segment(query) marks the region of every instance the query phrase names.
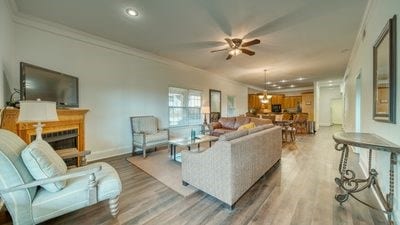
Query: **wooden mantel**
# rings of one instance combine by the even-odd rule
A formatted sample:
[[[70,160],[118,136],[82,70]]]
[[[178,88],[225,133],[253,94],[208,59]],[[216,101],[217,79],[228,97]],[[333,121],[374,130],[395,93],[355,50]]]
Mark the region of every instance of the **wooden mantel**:
[[[74,129],[78,129],[77,148],[80,152],[85,150],[85,114],[90,110],[86,109],[57,109],[57,112],[59,121],[53,122],[44,122],[45,126],[43,128],[43,134],[49,133],[69,130]],[[36,123],[17,123],[19,113],[19,109],[15,108],[6,108],[3,115],[4,117],[1,128],[9,130],[15,133],[23,139],[26,143],[30,144],[32,140],[31,136],[35,135],[35,128],[33,125]]]

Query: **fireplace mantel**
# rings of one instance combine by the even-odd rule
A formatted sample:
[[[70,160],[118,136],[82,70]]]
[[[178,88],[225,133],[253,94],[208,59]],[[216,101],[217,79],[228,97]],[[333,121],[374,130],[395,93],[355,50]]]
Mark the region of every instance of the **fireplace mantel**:
[[[85,114],[90,110],[86,109],[57,109],[59,121],[53,122],[44,122],[45,126],[43,128],[43,134],[64,131],[75,129],[78,129],[77,146],[78,151],[85,151]],[[32,142],[35,135],[35,128],[33,125],[36,123],[17,123],[19,113],[19,109],[15,108],[6,108],[3,115],[4,117],[1,128],[9,130],[15,133],[23,139],[28,144]]]

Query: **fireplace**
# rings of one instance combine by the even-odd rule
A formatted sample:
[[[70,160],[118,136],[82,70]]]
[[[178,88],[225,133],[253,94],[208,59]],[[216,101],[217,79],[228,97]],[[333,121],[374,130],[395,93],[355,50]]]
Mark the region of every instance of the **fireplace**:
[[[58,150],[70,148],[78,148],[78,129],[70,129],[68,130],[67,130],[52,132],[42,134],[42,138],[52,146],[54,150]],[[72,159],[65,160],[67,165],[68,166],[77,164],[76,158]],[[36,135],[31,135],[31,141],[33,141],[36,139]]]
[[[56,150],[71,148],[76,148],[80,152],[85,152],[85,124],[84,126],[85,114],[89,111],[86,109],[58,109],[57,112],[59,121],[50,122],[46,122],[43,128],[43,139],[50,143],[51,146]],[[36,136],[35,127],[34,128],[35,123],[17,123],[17,119],[19,114],[19,109],[11,109],[7,108],[4,112],[4,120],[0,127],[7,129],[15,133],[23,139],[28,144],[35,140]],[[80,166],[80,159],[78,159],[77,165]]]

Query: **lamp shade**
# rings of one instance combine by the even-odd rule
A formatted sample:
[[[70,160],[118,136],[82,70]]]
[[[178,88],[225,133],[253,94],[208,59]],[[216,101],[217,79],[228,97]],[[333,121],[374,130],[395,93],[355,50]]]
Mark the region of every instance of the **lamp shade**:
[[[210,113],[210,107],[208,106],[204,106],[202,107],[201,108],[201,113],[204,113],[202,114],[206,113]]]
[[[20,110],[18,120],[18,122],[41,122],[58,121],[58,118],[56,108],[56,104],[55,102],[43,101],[38,100],[36,101],[20,101]]]

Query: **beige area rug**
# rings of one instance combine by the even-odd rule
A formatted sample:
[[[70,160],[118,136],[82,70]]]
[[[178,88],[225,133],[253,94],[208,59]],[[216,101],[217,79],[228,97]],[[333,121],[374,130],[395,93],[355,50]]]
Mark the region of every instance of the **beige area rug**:
[[[148,153],[146,158],[144,158],[140,155],[128,158],[128,161],[141,169],[161,182],[181,195],[187,197],[197,191],[197,189],[189,185],[185,186],[182,185],[181,166],[179,162],[175,162],[169,158],[169,150],[161,150],[159,151]]]

